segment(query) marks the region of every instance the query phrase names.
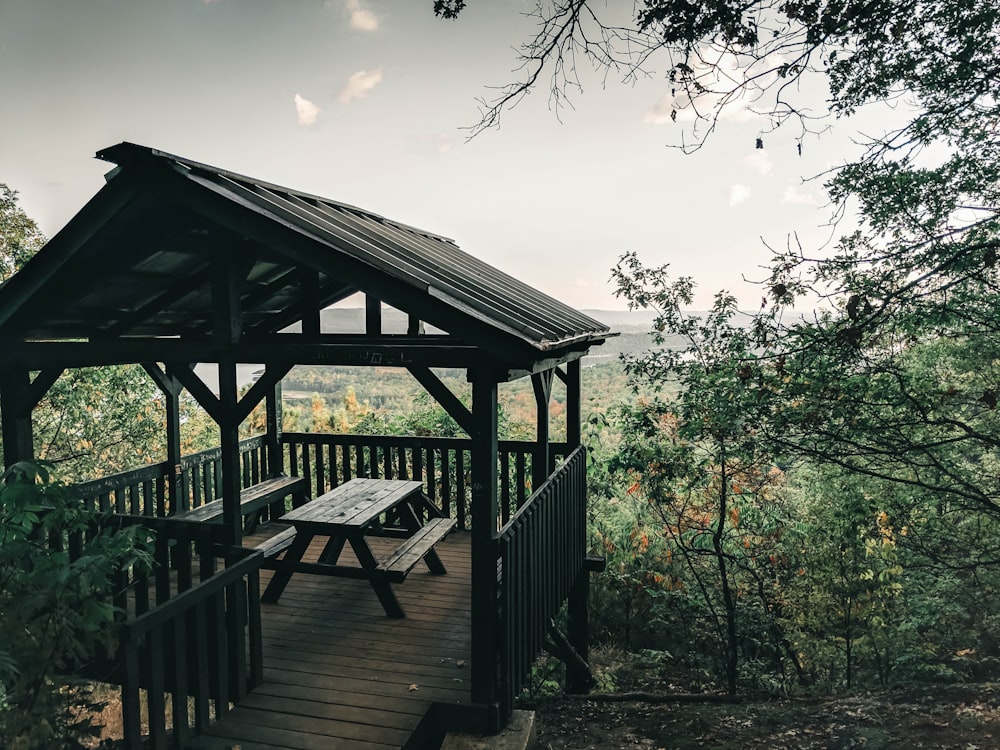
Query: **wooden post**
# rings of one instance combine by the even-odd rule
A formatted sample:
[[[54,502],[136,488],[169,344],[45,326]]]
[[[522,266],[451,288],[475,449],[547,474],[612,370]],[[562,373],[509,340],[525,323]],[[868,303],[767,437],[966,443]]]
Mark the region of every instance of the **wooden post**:
[[[381,299],[370,293],[366,293],[365,298],[366,303],[365,322],[366,335],[370,337],[376,337],[380,336],[382,332],[381,309]]]
[[[29,372],[18,369],[4,369],[0,374],[0,414],[2,418],[3,455],[4,465],[8,467],[19,461],[32,459],[34,455],[33,432],[31,415],[34,404],[28,394],[30,383]]]
[[[180,418],[179,407],[182,384],[173,373],[172,368],[168,365],[165,373],[156,363],[143,363],[143,367],[164,395],[165,402],[167,463],[172,467],[168,490],[171,515],[189,509],[189,500],[182,484]]]
[[[471,604],[472,648],[471,692],[473,703],[489,706],[491,730],[498,729],[499,707],[497,696],[498,657],[497,602],[498,577],[496,540],[497,532],[497,382],[485,372],[469,372],[473,390],[473,428],[471,453],[472,467],[472,600]]]
[[[568,447],[567,452],[571,452],[582,443],[581,427],[581,363],[580,358],[567,363],[566,368],[566,432]]]
[[[171,514],[188,510],[189,500],[182,488],[182,474],[181,461],[182,455],[180,427],[180,395],[182,387],[177,379],[169,376],[170,386],[169,390],[164,390],[166,413],[166,446],[167,460],[172,469],[169,491],[170,510]]]
[[[238,428],[241,421],[238,412],[237,371],[235,360],[228,358],[218,362],[219,408],[217,421],[220,431],[224,537],[229,544],[239,546],[242,541],[242,520],[240,491],[242,486]],[[213,336],[218,344],[224,346],[238,344],[242,338],[243,318],[241,302],[241,286],[243,281],[237,269],[239,264],[233,247],[222,247],[212,262],[212,277]]]
[[[595,561],[584,560],[584,564],[578,573],[569,595],[567,603],[567,637],[572,648],[586,661],[588,660],[589,640],[589,582],[591,569],[595,567]],[[579,359],[566,363],[566,428],[568,451],[572,451],[581,444],[581,364]],[[592,686],[587,675],[574,670],[567,670],[567,693],[587,693]],[[585,484],[581,491],[586,491]],[[585,527],[581,532],[586,534]]]
[[[569,595],[567,603],[567,639],[574,650],[584,661],[588,662],[589,640],[589,567],[585,564],[578,573]],[[566,692],[573,694],[588,693],[592,685],[588,675],[577,670],[567,669],[567,676]]]
[[[302,326],[302,333],[306,336],[319,336],[321,332],[321,313],[319,305],[319,273],[312,268],[302,268],[299,279]]]
[[[531,375],[536,404],[536,445],[532,461],[532,492],[536,491],[552,473],[553,464],[550,446],[549,415],[549,407],[553,378],[553,369]]]
[[[223,512],[223,523],[227,543],[238,547],[242,541],[242,532],[241,493],[242,483],[238,428],[240,421],[237,416],[237,371],[235,362],[219,362],[218,368],[219,384],[219,418],[221,457]]]
[[[282,420],[283,410],[281,381],[278,380],[266,397],[266,431],[265,442],[267,449],[268,471],[271,476],[278,476],[284,472],[283,448],[281,441],[282,433]]]

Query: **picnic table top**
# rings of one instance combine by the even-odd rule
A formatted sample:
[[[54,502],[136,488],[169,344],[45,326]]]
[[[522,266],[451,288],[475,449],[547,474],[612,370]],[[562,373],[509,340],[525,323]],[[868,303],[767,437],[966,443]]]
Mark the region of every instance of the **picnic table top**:
[[[342,484],[300,507],[285,514],[281,520],[299,526],[312,525],[361,529],[370,525],[382,514],[422,491],[423,483],[415,480],[396,480],[357,478]]]

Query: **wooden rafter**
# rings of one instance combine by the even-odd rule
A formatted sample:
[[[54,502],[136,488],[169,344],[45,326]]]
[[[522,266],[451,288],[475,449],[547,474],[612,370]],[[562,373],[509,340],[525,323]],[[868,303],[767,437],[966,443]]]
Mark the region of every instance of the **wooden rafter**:
[[[411,374],[421,385],[445,410],[467,434],[471,435],[474,428],[473,414],[465,406],[429,368],[412,366],[407,368]]]

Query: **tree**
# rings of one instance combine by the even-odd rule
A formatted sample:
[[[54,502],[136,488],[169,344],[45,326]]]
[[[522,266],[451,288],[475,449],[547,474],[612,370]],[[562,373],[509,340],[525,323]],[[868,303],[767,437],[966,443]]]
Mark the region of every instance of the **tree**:
[[[701,317],[685,314],[692,301],[693,282],[690,278],[670,279],[666,267],[645,269],[634,254],[626,254],[612,272],[618,293],[634,307],[655,310],[653,344],[662,346],[666,336],[681,337],[686,345],[676,348],[654,348],[644,354],[625,358],[625,369],[638,386],[652,389],[655,395],[629,409],[622,427],[623,445],[613,467],[635,482],[629,492],[642,494],[661,517],[663,533],[677,554],[683,559],[712,619],[717,623],[719,644],[724,654],[724,681],[731,694],[737,690],[741,644],[740,602],[760,579],[773,560],[772,549],[781,521],[780,486],[783,480],[772,445],[761,427],[769,411],[780,408],[774,392],[766,400],[750,374],[757,361],[752,330],[741,324],[735,298],[720,292],[711,310]],[[780,646],[784,640],[776,621],[769,628]],[[764,593],[764,611],[771,610]]]
[[[85,747],[76,741],[87,734],[89,722],[74,716],[70,705],[84,697],[87,689],[64,690],[58,677],[103,654],[113,653],[117,622],[122,614],[113,605],[117,573],[132,566],[148,570],[152,557],[144,533],[139,527],[117,530],[102,528],[93,514],[63,486],[50,480],[46,467],[22,461],[0,475],[0,613],[0,746],[19,749]]]
[[[34,221],[17,204],[17,193],[4,184],[0,182],[0,282],[4,281],[16,272],[44,243],[44,237]]]

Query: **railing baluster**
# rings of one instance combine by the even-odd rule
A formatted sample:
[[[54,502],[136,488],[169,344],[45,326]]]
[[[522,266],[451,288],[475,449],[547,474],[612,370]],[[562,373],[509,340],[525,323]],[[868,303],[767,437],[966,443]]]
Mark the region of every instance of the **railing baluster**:
[[[310,496],[314,497],[316,496],[313,483],[313,465],[310,456],[311,452],[309,444],[302,444],[302,475],[306,480]]]
[[[203,666],[209,664],[208,642],[208,626],[209,620],[205,603],[201,602],[192,612],[194,648],[194,654],[193,663],[195,667],[196,681],[194,698],[195,708],[195,729],[199,734],[207,730],[210,722],[209,704],[210,698],[210,689],[209,670]]]
[[[511,512],[510,477],[510,452],[507,450],[500,450],[500,480],[501,484],[500,493],[500,501],[501,523],[504,524],[509,520]]]
[[[325,446],[321,445],[315,445],[315,459],[316,463],[315,480],[316,489],[314,497],[323,494],[326,490],[327,485],[326,480],[326,471],[324,454],[325,450]]]
[[[184,618],[172,621],[168,630],[173,637],[172,644],[173,648],[172,671],[173,684],[171,694],[172,698],[173,744],[175,748],[187,748],[190,736],[188,709],[188,697],[189,693],[187,663],[186,657],[187,649],[187,641]]]
[[[148,671],[147,700],[150,734],[151,741],[154,748],[166,747],[166,733],[164,692],[165,688],[164,671],[165,656],[164,651],[164,640],[162,630],[155,629],[146,634],[147,667]]]
[[[455,458],[455,505],[460,528],[465,529],[469,528],[467,521],[467,517],[465,461],[465,450],[460,448],[456,451]]]
[[[517,507],[519,508],[523,505],[526,498],[526,453],[520,452],[516,455],[515,466]]]
[[[190,468],[191,474],[191,484],[193,493],[193,497],[191,503],[192,508],[200,507],[204,503],[202,496],[203,488],[201,478],[201,467],[195,465]]]

